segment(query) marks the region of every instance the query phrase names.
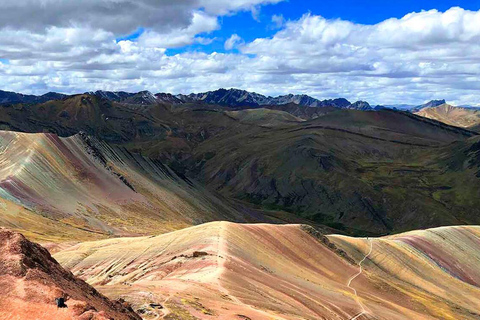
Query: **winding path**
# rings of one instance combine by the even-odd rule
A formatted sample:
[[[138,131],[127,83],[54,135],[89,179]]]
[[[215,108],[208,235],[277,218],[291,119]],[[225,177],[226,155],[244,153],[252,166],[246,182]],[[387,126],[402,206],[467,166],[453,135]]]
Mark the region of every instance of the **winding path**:
[[[356,289],[351,286],[352,281],[362,274],[363,270],[362,264],[368,257],[371,253],[373,248],[373,242],[367,238],[370,245],[369,251],[364,257],[358,264],[360,269],[358,273],[352,276],[349,280],[347,284],[348,287],[354,291],[356,301],[361,308],[361,312],[355,316],[350,319],[351,320],[355,320],[359,318],[361,316],[367,313],[368,313],[365,308],[363,304],[360,302]]]

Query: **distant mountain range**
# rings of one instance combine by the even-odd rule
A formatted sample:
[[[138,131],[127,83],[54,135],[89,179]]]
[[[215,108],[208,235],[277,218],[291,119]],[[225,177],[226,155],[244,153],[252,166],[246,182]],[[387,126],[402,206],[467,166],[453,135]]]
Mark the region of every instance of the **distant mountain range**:
[[[194,93],[187,95],[181,94],[175,95],[168,93],[158,93],[154,94],[148,91],[142,91],[135,93],[120,91],[115,92],[111,91],[98,91],[86,92],[86,94],[93,95],[111,101],[135,105],[149,105],[158,103],[178,105],[185,104],[196,104],[215,105],[234,109],[257,108],[265,107],[295,105],[316,108],[335,107],[333,108],[360,110],[366,111],[386,109],[409,111],[413,113],[417,113],[426,108],[433,108],[447,104],[445,100],[433,100],[421,105],[398,104],[392,105],[383,105],[371,106],[367,101],[359,101],[352,103],[345,98],[341,98],[320,100],[304,94],[291,94],[273,97],[238,89],[222,89],[200,93]],[[52,92],[39,96],[3,91],[0,90],[0,105],[16,104],[20,103],[27,104],[34,104],[46,102],[52,100],[61,100],[72,96],[63,94]],[[478,108],[467,105],[456,107],[458,108],[475,110]]]
[[[26,95],[19,93],[4,91],[0,91],[0,104],[4,105],[6,104],[29,103],[41,103],[52,100],[59,100],[68,96],[63,94],[52,92],[50,92],[40,96],[30,95]]]
[[[352,105],[349,101],[343,98],[324,100],[319,100],[307,95],[295,95],[291,94],[282,96],[274,97],[267,96],[243,90],[233,89],[219,89],[219,90],[202,93],[186,95],[177,95],[176,97],[185,103],[192,102],[203,102],[209,104],[216,104],[224,106],[239,107],[254,107],[276,105],[284,105],[292,103],[310,107],[331,107],[346,108]]]
[[[103,91],[89,92],[87,93],[94,95],[113,101],[136,104],[150,104],[155,102],[162,103],[177,104],[200,103],[212,105],[227,106],[233,108],[255,108],[264,106],[268,106],[294,104],[310,107],[330,107],[368,110],[372,109],[368,103],[360,101],[352,104],[351,102],[343,98],[319,100],[307,95],[295,95],[291,94],[275,97],[266,96],[253,92],[236,89],[218,89],[218,90],[201,93],[194,93],[187,95],[180,94],[174,95],[167,93],[161,93],[153,94],[147,91],[143,91],[138,93],[114,92]]]
[[[367,102],[361,101],[353,103],[344,98],[321,100],[316,99],[307,95],[295,95],[291,94],[275,97],[266,96],[256,93],[243,90],[233,89],[220,89],[218,90],[201,93],[194,93],[187,95],[174,95],[167,93],[160,93],[154,94],[148,91],[143,91],[136,93],[103,91],[87,92],[87,94],[94,95],[112,101],[120,102],[128,104],[136,104],[145,105],[155,103],[182,104],[195,103],[200,103],[213,105],[226,106],[233,108],[241,108],[248,107],[253,108],[267,106],[294,104],[310,107],[332,107],[350,109],[370,110],[374,109]],[[52,100],[60,100],[69,96],[56,93],[49,93],[41,96],[27,95],[12,92],[0,91],[0,104],[32,103],[40,103]]]

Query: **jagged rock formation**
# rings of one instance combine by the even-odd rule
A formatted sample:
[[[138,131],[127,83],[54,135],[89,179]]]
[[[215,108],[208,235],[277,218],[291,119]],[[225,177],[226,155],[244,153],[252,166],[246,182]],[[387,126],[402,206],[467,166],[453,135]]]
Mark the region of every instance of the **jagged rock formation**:
[[[362,101],[358,101],[346,107],[348,109],[360,110],[365,111],[372,110],[372,108],[368,102]]]
[[[98,97],[106,99],[106,100],[119,102],[129,98],[136,94],[134,94],[121,91],[116,92],[106,91],[98,90],[100,91],[91,92],[87,92],[87,94],[92,95],[98,96]]]
[[[442,100],[433,100],[421,106],[424,108],[427,108],[436,107],[447,103],[446,102],[443,98]]]
[[[309,107],[320,107],[355,108],[348,100],[342,98],[325,100],[321,101],[306,95],[295,95],[291,94],[282,96],[274,97],[266,96],[256,93],[243,90],[233,89],[219,89],[219,90],[186,95],[174,95],[167,93],[158,93],[154,95],[148,92],[142,92],[134,94],[130,94],[123,92],[110,92],[100,91],[88,93],[113,101],[135,104],[158,103],[180,104],[197,103],[225,106],[232,108],[242,108],[268,106],[278,106],[292,104]],[[137,97],[137,100],[133,100],[132,97]]]
[[[422,105],[417,106],[411,109],[411,113],[415,113],[425,108],[433,108],[447,103],[446,102],[443,98],[442,100],[433,100],[426,103]]]
[[[210,104],[233,107],[249,107],[272,106],[286,105],[292,103],[298,105],[309,107],[330,107],[345,108],[351,106],[351,103],[347,100],[342,98],[326,100],[321,101],[306,95],[295,95],[291,94],[277,97],[272,97],[237,89],[219,89],[219,90],[202,93],[186,95],[179,95],[176,97],[186,103],[203,102],[201,103]]]

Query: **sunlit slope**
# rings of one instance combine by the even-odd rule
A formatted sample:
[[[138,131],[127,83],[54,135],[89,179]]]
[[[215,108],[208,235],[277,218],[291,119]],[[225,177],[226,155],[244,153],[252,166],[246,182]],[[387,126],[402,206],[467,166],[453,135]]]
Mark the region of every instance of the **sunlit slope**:
[[[440,121],[447,124],[459,127],[468,128],[473,128],[480,124],[480,109],[456,107],[446,104],[435,107],[424,108],[417,112],[416,114],[423,117],[432,119]]]
[[[480,271],[478,267],[480,263],[480,227],[471,227],[447,227],[413,232],[377,239],[357,239],[339,236],[329,236],[330,240],[356,260],[361,260],[367,247],[372,246],[372,252],[362,264],[364,274],[371,283],[375,283],[393,295],[402,295],[406,301],[410,301],[419,307],[423,314],[429,314],[438,319],[480,319]],[[364,285],[364,281],[357,279],[352,284],[357,290],[361,301],[369,313],[376,315],[382,311],[372,302],[376,300]]]
[[[61,138],[51,134],[28,134],[2,131],[0,137],[0,223],[4,226],[26,232],[39,240],[86,239],[90,236],[99,237],[140,234],[165,232],[208,221],[220,219],[242,219],[236,212],[223,205],[220,200],[193,183],[182,180],[169,169],[161,164],[131,153],[121,148],[114,148],[81,134],[66,138]]]
[[[122,297],[133,303],[135,310],[142,310],[146,319],[169,315],[168,319],[280,319],[351,319],[359,315],[358,319],[478,319],[480,306],[480,289],[476,286],[480,273],[476,267],[480,261],[480,228],[450,228],[413,233],[387,238],[373,239],[372,253],[366,258],[369,251],[369,240],[334,236],[324,237],[305,227],[294,225],[277,226],[264,224],[250,225],[215,222],[155,237],[115,239],[83,243],[60,252],[54,256],[59,262],[111,298]],[[150,307],[150,303],[163,305],[163,310]],[[359,274],[359,262],[365,259],[362,264],[364,271]],[[354,293],[354,288],[358,293],[358,299]]]
[[[138,308],[147,303],[161,303],[167,310],[151,313],[172,313],[183,319],[205,318],[244,319],[240,315],[253,319],[318,319],[320,314],[329,314],[344,318],[355,314],[357,306],[346,284],[348,278],[356,269],[336,255],[297,226],[245,225],[218,222],[195,227],[156,237],[133,239],[118,239],[96,242],[84,243],[56,254],[55,258],[63,265],[109,296],[125,296]]]

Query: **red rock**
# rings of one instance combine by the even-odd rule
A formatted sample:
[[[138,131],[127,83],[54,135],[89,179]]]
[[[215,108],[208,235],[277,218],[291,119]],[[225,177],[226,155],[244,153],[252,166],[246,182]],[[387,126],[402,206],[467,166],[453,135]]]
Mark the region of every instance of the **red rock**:
[[[111,301],[85,282],[77,278],[70,272],[62,268],[46,249],[39,245],[29,241],[22,235],[4,228],[0,228],[0,291],[4,294],[0,295],[0,319],[24,320],[51,319],[61,320],[65,319],[94,320],[110,319],[121,320],[136,320],[141,319],[137,314],[124,308],[121,303]],[[65,298],[68,308],[57,308],[55,299],[59,297]]]

